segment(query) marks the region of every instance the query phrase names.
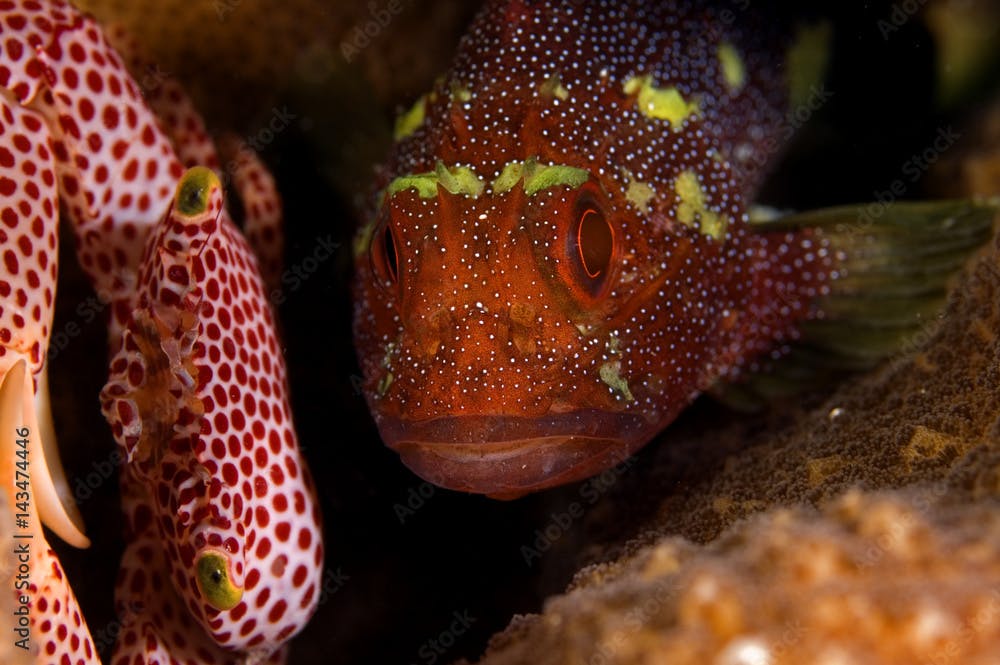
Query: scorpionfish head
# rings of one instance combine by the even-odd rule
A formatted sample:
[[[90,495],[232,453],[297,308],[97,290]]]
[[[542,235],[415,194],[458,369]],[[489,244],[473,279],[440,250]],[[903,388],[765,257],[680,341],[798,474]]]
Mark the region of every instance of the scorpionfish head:
[[[376,215],[358,237],[355,332],[368,400],[383,439],[418,475],[446,487],[504,498],[586,477],[618,463],[645,443],[705,387],[716,353],[733,324],[731,247],[720,242],[719,216],[700,210],[700,231],[675,221],[685,191],[671,191],[658,203],[627,177],[601,177],[578,164],[546,164],[532,159],[507,163],[488,175],[438,162],[434,171],[395,179],[384,190]]]

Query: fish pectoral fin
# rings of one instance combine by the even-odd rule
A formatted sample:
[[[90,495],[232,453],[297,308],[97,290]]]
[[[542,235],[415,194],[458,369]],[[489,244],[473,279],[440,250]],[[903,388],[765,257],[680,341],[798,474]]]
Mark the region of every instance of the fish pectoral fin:
[[[718,384],[709,391],[720,400],[740,410],[753,410],[773,399],[816,388],[845,373],[870,370],[893,355],[918,348],[919,341],[928,337],[940,319],[952,282],[973,255],[993,236],[1000,209],[1000,201],[949,200],[945,201],[878,203],[838,207],[781,216],[759,216],[750,223],[756,231],[770,233],[813,227],[837,258],[838,277],[829,281],[829,291],[813,303],[821,316],[801,323],[799,339],[789,344],[789,352],[779,359],[762,363],[761,372],[745,373],[733,384]]]
[[[19,359],[4,373],[0,390],[0,448],[4,452],[3,464],[13,464],[23,461],[26,475],[30,480],[30,503],[33,509],[37,509],[38,519],[61,538],[72,545],[82,548],[89,547],[90,541],[83,532],[81,518],[73,500],[56,450],[48,398],[47,380],[40,374],[37,396],[33,388],[32,376],[24,359]],[[17,475],[12,468],[9,474],[17,480]]]
[[[39,373],[37,391],[32,391],[32,382],[30,376],[24,381],[27,392],[25,403],[24,419],[29,430],[29,452],[33,461],[31,476],[34,497],[42,523],[67,543],[79,548],[87,548],[91,544],[86,535],[82,517],[77,506],[68,482],[60,459],[52,416],[46,367]]]

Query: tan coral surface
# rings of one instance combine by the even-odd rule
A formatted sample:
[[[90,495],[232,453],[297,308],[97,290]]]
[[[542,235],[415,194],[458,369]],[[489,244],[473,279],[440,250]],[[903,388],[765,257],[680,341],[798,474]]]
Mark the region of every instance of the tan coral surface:
[[[589,568],[578,576],[575,590],[549,601],[541,617],[521,618],[492,642],[492,654],[482,662],[493,664],[699,663],[716,665],[910,663],[975,665],[997,662],[1000,646],[1000,504],[990,499],[959,508],[938,506],[944,487],[890,494],[850,492],[816,512],[808,508],[774,510],[741,523],[707,547],[669,536],[614,564]]]

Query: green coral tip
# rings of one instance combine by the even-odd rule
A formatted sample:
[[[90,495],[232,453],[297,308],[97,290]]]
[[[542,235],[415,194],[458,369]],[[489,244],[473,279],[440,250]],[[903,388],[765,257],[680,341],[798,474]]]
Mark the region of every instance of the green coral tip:
[[[228,557],[218,551],[209,551],[202,554],[198,559],[196,564],[197,580],[198,586],[205,600],[213,607],[222,611],[230,610],[240,603],[243,595],[243,589],[235,586],[229,576],[228,569]]]
[[[186,216],[191,217],[203,214],[207,211],[212,189],[222,187],[218,177],[210,168],[198,166],[190,169],[183,175],[178,185],[176,196],[176,210]]]

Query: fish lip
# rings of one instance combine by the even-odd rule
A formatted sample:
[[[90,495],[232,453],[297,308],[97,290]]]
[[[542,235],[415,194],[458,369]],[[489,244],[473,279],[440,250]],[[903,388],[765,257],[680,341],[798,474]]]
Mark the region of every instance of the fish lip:
[[[655,434],[652,424],[639,415],[595,410],[580,410],[534,418],[510,416],[451,416],[413,422],[385,416],[379,419],[379,429],[388,446],[399,454],[403,462],[421,478],[448,489],[481,494],[500,499],[512,499],[534,491],[583,479],[622,462]]]

